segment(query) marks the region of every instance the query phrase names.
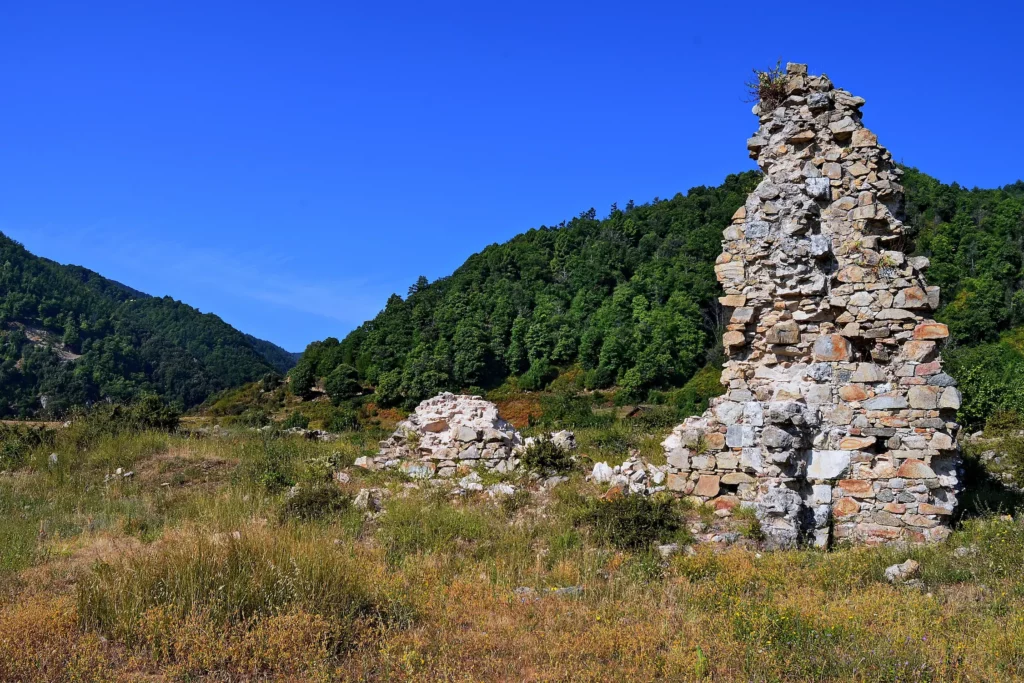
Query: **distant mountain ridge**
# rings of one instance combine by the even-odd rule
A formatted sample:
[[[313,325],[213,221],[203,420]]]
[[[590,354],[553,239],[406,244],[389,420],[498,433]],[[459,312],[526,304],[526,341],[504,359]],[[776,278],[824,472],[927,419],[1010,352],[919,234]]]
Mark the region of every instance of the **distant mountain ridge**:
[[[104,400],[127,401],[151,392],[183,408],[195,407],[216,392],[259,379],[267,373],[286,373],[295,363],[294,355],[279,347],[236,330],[214,314],[207,314],[169,297],[154,297],[80,266],[65,265],[31,254],[19,243],[0,233],[0,416],[60,415],[77,406]]]

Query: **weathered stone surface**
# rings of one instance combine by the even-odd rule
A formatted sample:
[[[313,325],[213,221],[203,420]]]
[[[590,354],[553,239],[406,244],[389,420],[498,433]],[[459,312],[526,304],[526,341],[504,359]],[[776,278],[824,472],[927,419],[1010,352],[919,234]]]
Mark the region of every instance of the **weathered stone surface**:
[[[720,477],[712,475],[701,475],[698,480],[696,485],[693,491],[694,495],[706,498],[717,496],[720,490]]]
[[[913,332],[913,338],[916,340],[927,340],[944,339],[949,336],[948,327],[944,324],[931,322],[929,323],[923,323],[916,326]]]
[[[813,353],[815,361],[844,361],[850,359],[851,348],[847,339],[841,335],[835,334],[821,336],[814,342]]]
[[[851,461],[851,452],[847,450],[816,450],[811,451],[811,458],[807,470],[807,478],[812,479],[835,479],[846,473]]]
[[[800,334],[799,325],[793,320],[788,320],[776,324],[767,332],[766,339],[769,344],[795,344],[799,342]]]
[[[937,477],[935,472],[922,461],[914,459],[907,459],[897,470],[897,476],[902,478],[913,479],[928,479]]]
[[[454,460],[471,467],[478,466],[501,471],[510,471],[517,466],[516,449],[521,448],[524,442],[519,433],[499,416],[496,406],[480,397],[443,393],[421,403],[407,419],[399,424],[391,437],[381,443],[380,451],[376,457],[367,459],[374,469],[399,467],[413,478],[423,478],[452,476],[456,470]],[[572,434],[567,432],[560,437],[564,441]]]
[[[864,402],[862,406],[868,410],[897,410],[909,407],[908,399],[903,395],[890,393],[879,395]]]

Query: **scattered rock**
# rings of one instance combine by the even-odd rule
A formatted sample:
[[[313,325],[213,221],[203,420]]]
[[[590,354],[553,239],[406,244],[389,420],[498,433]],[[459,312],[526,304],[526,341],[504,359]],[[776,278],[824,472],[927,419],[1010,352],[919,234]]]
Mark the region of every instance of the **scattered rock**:
[[[917,576],[920,570],[920,565],[916,560],[908,559],[904,563],[892,565],[885,569],[884,574],[887,581],[891,583],[902,583]]]

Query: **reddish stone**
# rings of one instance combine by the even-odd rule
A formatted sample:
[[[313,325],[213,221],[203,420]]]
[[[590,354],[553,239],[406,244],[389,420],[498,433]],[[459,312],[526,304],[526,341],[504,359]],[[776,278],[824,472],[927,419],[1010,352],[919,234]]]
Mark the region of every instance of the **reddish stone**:
[[[909,341],[904,344],[903,349],[904,356],[909,360],[914,361],[925,361],[935,351],[935,342],[931,341]]]
[[[709,432],[704,435],[704,444],[708,450],[719,451],[725,449],[725,435],[719,432]]]
[[[919,479],[934,478],[937,476],[933,470],[921,460],[913,459],[908,459],[898,468],[897,473],[899,477],[911,479]]]
[[[870,497],[874,497],[874,492],[871,480],[849,479],[845,479],[838,482],[838,486],[845,494],[859,498]]]
[[[941,371],[941,363],[938,361],[934,361],[927,363],[922,363],[915,368],[915,374],[918,376],[928,376],[936,374]]]
[[[720,496],[710,501],[711,504],[715,510],[731,510],[740,505],[740,499],[735,496],[728,496]]]
[[[704,498],[711,498],[718,495],[720,488],[720,477],[713,475],[701,475],[693,491],[694,495]]]
[[[851,515],[860,511],[860,504],[855,500],[851,498],[842,498],[833,505],[833,514],[838,517]]]
[[[723,336],[723,345],[726,347],[732,347],[743,346],[745,343],[745,336],[743,332],[735,331],[725,332]]]
[[[906,505],[899,503],[891,502],[884,505],[883,508],[884,511],[894,514],[904,514],[906,511]]]
[[[937,323],[923,323],[916,326],[913,333],[914,340],[929,340],[944,339],[949,336],[948,328],[945,324]]]
[[[838,393],[841,399],[850,402],[865,400],[869,395],[867,391],[863,385],[855,384],[850,384],[840,388]]]
[[[839,447],[842,450],[859,450],[873,446],[876,442],[876,438],[873,436],[848,436],[841,440]]]
[[[865,525],[864,530],[869,537],[880,539],[891,540],[899,538],[903,535],[903,530],[899,528],[877,525]]]
[[[834,362],[845,361],[849,359],[851,354],[851,347],[849,341],[841,335],[837,334],[821,335],[814,343],[813,352],[816,361]]]

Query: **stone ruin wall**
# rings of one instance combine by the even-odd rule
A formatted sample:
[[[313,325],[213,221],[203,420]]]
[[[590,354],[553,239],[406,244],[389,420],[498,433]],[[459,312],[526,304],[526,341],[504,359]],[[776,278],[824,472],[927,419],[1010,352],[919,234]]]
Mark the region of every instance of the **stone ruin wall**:
[[[953,379],[942,371],[938,345],[948,336],[947,328],[928,317],[939,304],[939,288],[926,286],[923,274],[929,260],[903,254],[900,171],[861,120],[862,99],[833,86],[827,77],[808,75],[806,65],[787,64],[786,100],[771,112],[755,107],[761,126],[747,147],[766,175],[726,229],[715,272],[726,293],[719,301],[731,315],[723,341],[728,358],[721,379],[727,390],[702,417],[689,419],[665,440],[668,488],[719,505],[754,505],[770,545],[787,546],[806,540],[822,547],[837,539],[867,543],[932,541],[946,537],[960,484],[955,415],[961,400]]]
[[[524,443],[518,431],[499,416],[495,405],[478,396],[456,395],[446,392],[420,403],[409,417],[398,425],[392,436],[380,443],[378,456],[359,458],[355,465],[369,469],[384,469],[397,468],[416,479],[447,478],[468,473],[472,468],[501,473],[514,471],[519,464],[518,454]]]
[[[655,465],[632,458],[618,468],[597,464],[592,478],[638,495],[668,490],[712,505],[721,516],[739,506],[754,507],[769,547],[789,547],[806,541],[823,548],[835,541],[869,543],[934,541],[946,538],[960,487],[955,415],[961,400],[953,379],[943,372],[938,351],[949,330],[927,316],[939,303],[939,291],[923,280],[928,259],[903,254],[900,172],[889,153],[861,123],[863,99],[833,87],[827,76],[808,76],[806,65],[788,64],[786,82],[788,97],[771,112],[755,107],[761,126],[747,146],[766,175],[726,229],[715,272],[726,293],[719,301],[731,315],[722,341],[728,357],[721,380],[728,390],[700,417],[689,418],[663,441],[667,464]],[[381,447],[377,457],[360,458],[355,465],[371,469],[400,468],[414,478],[451,478],[477,469],[507,473],[518,468],[524,439],[498,415],[496,406],[478,397],[445,394],[424,401]]]

